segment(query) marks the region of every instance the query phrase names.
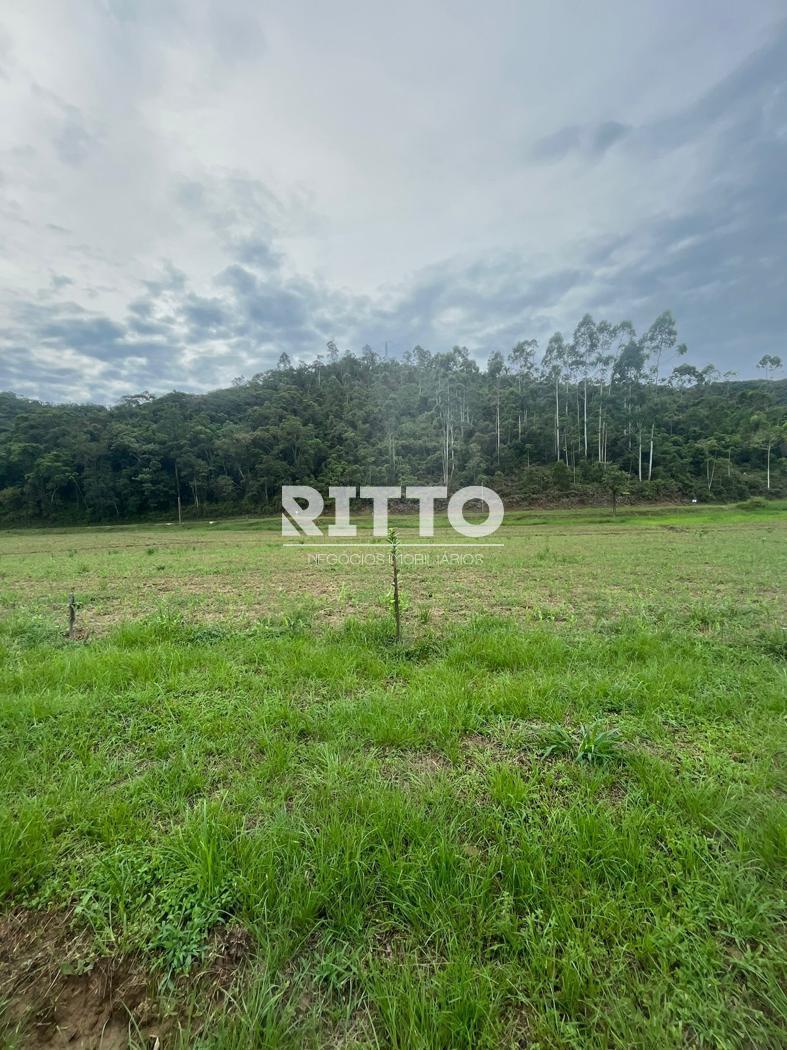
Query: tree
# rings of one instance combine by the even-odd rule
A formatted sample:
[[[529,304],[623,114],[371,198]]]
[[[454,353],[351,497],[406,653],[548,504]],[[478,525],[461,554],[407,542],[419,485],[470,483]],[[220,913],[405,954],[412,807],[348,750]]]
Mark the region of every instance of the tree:
[[[537,340],[532,339],[518,342],[512,349],[508,358],[509,369],[516,376],[517,382],[518,409],[517,416],[517,434],[518,440],[522,440],[523,426],[527,427],[527,415],[528,409],[523,397],[523,385],[532,383],[534,376],[534,364],[538,346]]]
[[[617,512],[617,504],[619,497],[627,492],[628,487],[630,480],[630,476],[617,465],[611,464],[606,467],[604,471],[603,482],[605,487],[610,494],[613,518]]]
[[[669,381],[671,385],[684,386],[698,386],[705,382],[705,376],[694,366],[688,363],[684,363],[672,369]]]
[[[753,437],[755,445],[766,450],[766,492],[771,490],[771,454],[774,447],[784,441],[787,434],[787,423],[777,421],[775,412],[758,412],[752,417]]]
[[[559,461],[561,457],[560,399],[560,378],[566,364],[568,349],[561,333],[555,333],[549,340],[542,362],[542,371],[545,377],[554,384],[555,398],[555,444],[556,460]]]
[[[781,358],[775,355],[767,354],[761,358],[757,364],[757,368],[763,370],[765,374],[765,378],[769,380],[773,378],[774,374],[780,370],[782,366]]]
[[[588,457],[588,381],[591,370],[598,358],[600,339],[598,328],[590,315],[586,314],[576,327],[572,343],[572,357],[582,379],[583,403],[583,446],[584,458]]]
[[[705,464],[707,490],[709,495],[711,494],[715,475],[716,462],[719,451],[719,445],[717,440],[711,437],[699,442],[698,446],[701,451]]]
[[[500,379],[505,367],[505,362],[503,356],[499,351],[495,351],[489,358],[487,366],[487,373],[495,381],[495,402],[496,424],[496,455],[498,464],[500,460],[501,434],[500,409]]]
[[[677,347],[677,328],[673,317],[670,311],[665,311],[653,323],[643,338],[643,349],[647,360],[652,360],[651,373],[654,382],[658,387],[661,377],[661,365],[663,360],[668,359],[675,353],[682,355],[688,351],[684,343]],[[647,480],[651,481],[653,464],[656,417],[655,412],[651,420],[649,444],[648,469]],[[640,465],[640,480],[641,478],[641,463]]]

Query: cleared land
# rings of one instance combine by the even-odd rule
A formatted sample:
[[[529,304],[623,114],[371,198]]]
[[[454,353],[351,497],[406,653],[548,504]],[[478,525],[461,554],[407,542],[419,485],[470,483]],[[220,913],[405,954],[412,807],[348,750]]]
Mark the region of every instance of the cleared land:
[[[392,1047],[396,1048],[782,1046],[787,1028],[784,920],[785,821],[784,509],[685,510],[511,514],[480,564],[457,567],[430,550],[431,564],[404,565],[405,641],[392,644],[386,567],[311,563],[307,548],[282,548],[278,521],[2,533],[0,539],[0,987],[7,1045],[101,1045],[170,1047]],[[73,589],[80,603],[77,641],[64,639],[67,594]],[[416,542],[415,519],[399,520],[402,543]]]

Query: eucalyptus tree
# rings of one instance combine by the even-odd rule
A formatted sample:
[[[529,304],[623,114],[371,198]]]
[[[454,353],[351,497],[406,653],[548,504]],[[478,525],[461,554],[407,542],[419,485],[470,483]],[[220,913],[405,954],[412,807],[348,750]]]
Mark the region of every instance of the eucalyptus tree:
[[[542,376],[548,381],[554,385],[555,403],[555,430],[554,428],[556,461],[561,459],[560,392],[560,384],[561,378],[566,368],[569,350],[562,334],[558,332],[552,335],[547,345],[541,364]]]
[[[670,311],[664,311],[653,323],[643,337],[642,341],[645,358],[651,362],[650,372],[655,388],[653,392],[649,441],[648,468],[647,480],[651,481],[652,475],[654,448],[654,439],[658,400],[658,386],[661,381],[661,364],[668,362],[674,354],[682,355],[688,352],[685,344],[677,345],[677,327]]]
[[[782,368],[782,360],[778,355],[766,354],[757,362],[757,368],[764,371],[765,377],[768,380],[772,379],[777,372]]]
[[[668,380],[670,385],[681,387],[699,386],[705,382],[705,375],[693,365],[688,363],[684,363],[673,368]]]
[[[501,377],[505,370],[505,361],[502,354],[498,351],[494,351],[490,356],[487,363],[487,373],[494,383],[494,387],[496,451],[496,458],[498,465],[500,461],[501,437],[500,398],[500,393]]]
[[[710,437],[702,440],[697,443],[699,449],[703,458],[705,466],[706,481],[708,494],[711,495],[714,480],[717,460],[720,449],[719,443],[715,437]]]
[[[508,367],[510,372],[516,376],[518,401],[517,410],[517,432],[518,440],[522,439],[523,428],[527,428],[528,407],[523,397],[523,390],[532,384],[534,378],[535,360],[538,349],[538,341],[533,339],[518,342],[511,350],[508,357]]]
[[[601,338],[598,328],[590,314],[585,314],[575,329],[571,346],[573,361],[581,379],[582,387],[583,417],[582,422],[583,444],[583,457],[588,458],[588,384],[591,373],[598,359]]]
[[[627,320],[614,325],[602,319],[597,326],[597,349],[595,358],[592,362],[594,380],[598,385],[598,429],[597,436],[598,462],[604,464],[607,460],[609,428],[605,406],[605,390],[611,393],[613,380],[615,376],[623,346],[633,342],[635,338],[634,326]]]
[[[787,424],[784,420],[784,411],[780,412],[770,409],[759,412],[752,416],[751,423],[753,434],[753,441],[756,446],[765,450],[766,454],[766,492],[771,490],[771,459],[773,448],[787,441]]]
[[[625,433],[630,461],[633,456],[632,442],[635,426],[638,440],[637,468],[639,481],[642,481],[642,411],[645,371],[647,356],[642,344],[631,327],[627,333],[628,337],[615,360],[613,368],[613,381],[619,383],[625,391],[624,409],[625,419]]]

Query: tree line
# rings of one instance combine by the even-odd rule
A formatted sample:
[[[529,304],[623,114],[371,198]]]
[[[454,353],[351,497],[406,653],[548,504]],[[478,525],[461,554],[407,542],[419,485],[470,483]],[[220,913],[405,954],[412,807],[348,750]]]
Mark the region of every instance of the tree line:
[[[613,323],[584,316],[569,339],[557,332],[542,350],[534,339],[521,341],[506,354],[494,352],[482,369],[464,346],[433,354],[418,345],[401,359],[388,359],[367,346],[358,354],[341,351],[333,341],[313,362],[294,365],[284,353],[275,368],[207,394],[129,395],[113,406],[44,403],[0,393],[0,520],[6,524],[102,522],[209,514],[277,511],[283,484],[310,484],[326,493],[329,485],[400,484],[489,485],[510,501],[593,499],[611,488],[634,499],[683,498],[726,500],[787,493],[785,409],[787,382],[779,378],[781,360],[770,354],[760,360],[763,379],[743,381],[683,362],[674,319],[667,311],[639,336],[630,322]]]

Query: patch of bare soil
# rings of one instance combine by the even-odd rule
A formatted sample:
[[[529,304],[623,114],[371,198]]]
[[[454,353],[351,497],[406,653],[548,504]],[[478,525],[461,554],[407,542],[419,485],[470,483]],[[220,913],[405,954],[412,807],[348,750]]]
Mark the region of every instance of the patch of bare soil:
[[[513,747],[494,737],[479,733],[472,733],[464,736],[461,741],[465,764],[470,767],[478,765],[478,760],[482,757],[497,762],[527,767],[531,764],[532,757],[530,753],[520,748]]]
[[[0,996],[7,1004],[4,1016],[5,1026],[19,1030],[20,1045],[31,1048],[67,1046],[87,1050],[120,1050],[129,1046],[129,1030],[151,1035],[151,1047],[157,1035],[156,1017],[152,1017],[146,977],[132,962],[105,958],[92,959],[86,937],[70,931],[67,914],[17,909],[0,919]]]
[[[4,1005],[2,1020],[6,1032],[14,1032],[16,1046],[30,1049],[68,1047],[74,1050],[127,1050],[132,1036],[136,1044],[166,1050],[179,1026],[177,989],[170,1008],[164,1009],[156,981],[140,957],[97,957],[91,949],[89,935],[72,930],[69,913],[17,909],[0,918],[0,1000]],[[195,979],[200,990],[198,1012],[203,1015],[231,987],[251,949],[245,932],[229,927],[213,939],[203,971]]]
[[[439,752],[430,750],[392,750],[382,749],[383,758],[380,767],[380,773],[383,779],[391,784],[403,786],[436,776],[445,771],[452,769],[452,764],[446,756]]]

